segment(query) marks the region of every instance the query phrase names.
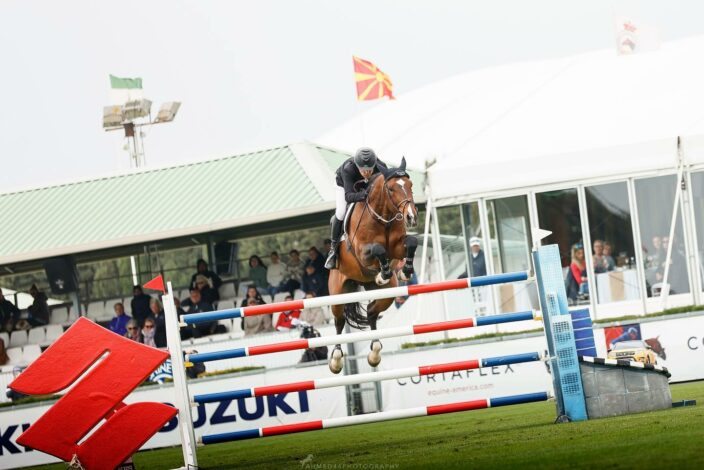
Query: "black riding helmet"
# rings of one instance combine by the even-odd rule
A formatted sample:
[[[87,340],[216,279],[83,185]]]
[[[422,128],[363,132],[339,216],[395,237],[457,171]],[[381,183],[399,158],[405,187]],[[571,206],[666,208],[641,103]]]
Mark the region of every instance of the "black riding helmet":
[[[375,152],[371,148],[363,147],[358,149],[354,157],[354,162],[359,170],[367,170],[372,169],[376,166],[377,158]]]

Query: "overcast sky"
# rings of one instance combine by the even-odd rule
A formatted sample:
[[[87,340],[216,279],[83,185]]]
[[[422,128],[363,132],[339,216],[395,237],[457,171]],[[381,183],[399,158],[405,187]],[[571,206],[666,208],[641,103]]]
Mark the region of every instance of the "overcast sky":
[[[174,123],[149,128],[145,142],[147,166],[162,166],[235,154],[239,152],[315,138],[373,104],[355,102],[351,54],[371,60],[392,77],[396,96],[446,77],[479,68],[521,60],[557,57],[614,46],[614,19],[624,12],[658,28],[663,41],[704,33],[704,1],[667,0],[612,1],[608,0],[363,1],[302,0],[192,1],[73,1],[5,0],[0,3],[0,153],[0,192],[107,175],[130,168],[120,132],[105,133],[101,128],[102,106],[109,104],[109,75],[143,78],[145,96],[158,107],[161,102],[175,100],[184,102]]]

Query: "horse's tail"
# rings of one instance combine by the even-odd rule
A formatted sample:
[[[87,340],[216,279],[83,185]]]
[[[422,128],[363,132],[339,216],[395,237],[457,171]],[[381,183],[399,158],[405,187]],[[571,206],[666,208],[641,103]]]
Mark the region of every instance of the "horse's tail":
[[[344,305],[343,309],[344,313],[344,317],[347,323],[352,327],[357,329],[362,330],[369,326],[369,321],[360,304],[358,303],[349,303]]]

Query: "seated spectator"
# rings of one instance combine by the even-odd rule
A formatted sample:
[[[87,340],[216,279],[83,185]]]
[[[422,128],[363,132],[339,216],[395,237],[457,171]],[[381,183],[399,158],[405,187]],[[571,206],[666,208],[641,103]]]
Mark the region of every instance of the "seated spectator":
[[[108,327],[112,331],[117,334],[123,336],[127,333],[126,327],[128,323],[132,318],[126,314],[123,304],[119,302],[114,305],[115,318],[113,317]]]
[[[195,287],[200,290],[201,294],[201,298],[206,302],[212,305],[219,299],[219,295],[217,290],[211,287],[206,277],[202,275],[196,275]]]
[[[36,284],[33,284],[28,292],[34,299],[32,304],[28,308],[28,318],[27,320],[32,327],[43,326],[48,324],[50,315],[47,296],[37,288]]]
[[[583,243],[579,242],[572,246],[572,260],[565,281],[567,297],[574,303],[581,297],[588,294],[588,287]]]
[[[204,301],[201,297],[200,291],[196,288],[190,288],[190,297],[182,302],[181,305],[184,311],[190,314],[214,311],[212,305]],[[194,337],[199,337],[209,335],[214,333],[218,323],[214,321],[212,322],[199,323],[194,326],[193,330]]]
[[[280,262],[280,258],[277,252],[273,251],[270,256],[271,263],[267,269],[267,273],[268,293],[273,297],[278,292],[283,291],[283,285],[286,274],[286,265]]]
[[[286,266],[286,281],[282,290],[288,292],[292,295],[295,290],[301,288],[302,277],[304,269],[304,264],[300,257],[300,253],[294,249],[289,252],[289,259]]]
[[[597,239],[593,243],[593,262],[594,274],[603,273],[608,271],[608,262],[604,256],[603,252],[604,244],[602,240]]]
[[[308,251],[309,258],[306,262],[306,266],[312,264],[315,268],[316,272],[320,273],[322,277],[323,270],[325,263],[325,259],[319,250],[315,246],[311,246]]]
[[[613,252],[613,248],[611,243],[605,240],[604,244],[603,255],[606,262],[607,271],[613,271],[615,268],[615,261],[612,255]]]
[[[322,346],[315,348],[307,348],[304,352],[299,362],[302,363],[307,362],[311,362],[321,360],[327,360],[328,350],[327,346]],[[309,339],[319,337],[321,336],[319,332],[312,326],[308,325],[302,329],[301,338]]]
[[[206,261],[202,258],[197,260],[197,272],[192,275],[190,287],[196,287],[197,277],[200,275],[205,277],[207,281],[209,287],[215,291],[215,300],[219,300],[219,289],[222,284],[222,280],[215,272],[208,270],[208,265]]]
[[[275,327],[277,331],[288,331],[293,328],[298,324],[298,320],[300,316],[301,312],[299,309],[282,312],[279,316]],[[293,296],[287,295],[284,301],[289,301],[293,300]]]
[[[241,308],[247,306],[250,299],[255,299],[257,302],[257,304],[265,304],[264,300],[254,284],[248,286],[246,297],[242,301],[240,306]]]
[[[4,339],[0,338],[0,366],[2,366],[8,363],[9,361],[9,357],[7,353],[7,348]]]
[[[319,326],[328,323],[323,310],[321,307],[313,307],[306,309],[302,310],[299,319],[302,322],[304,322],[312,326]],[[313,291],[306,294],[306,298],[312,298],[316,297]]]
[[[272,323],[272,314],[265,314],[263,315],[258,315],[243,317],[242,320],[242,327],[245,336],[250,336],[261,333],[274,331]],[[247,305],[252,306],[259,304],[255,298],[249,298]]]
[[[143,340],[143,344],[153,347],[157,347],[155,339],[156,333],[155,323],[152,317],[147,317],[142,328],[141,333]]]
[[[131,311],[133,319],[137,321],[140,326],[143,325],[146,318],[150,313],[150,303],[151,297],[143,292],[141,285],[135,285],[133,288],[133,298],[131,301]]]
[[[254,285],[265,293],[268,286],[267,277],[267,268],[262,261],[257,255],[252,255],[249,260],[249,277]]]
[[[185,327],[180,328],[180,336],[182,340],[188,339],[194,336],[193,328],[190,324]],[[181,300],[174,296],[174,303],[176,310],[178,320],[181,321],[181,316],[187,314],[181,306]]]
[[[14,330],[16,322],[19,320],[20,314],[20,310],[11,302],[5,298],[1,290],[0,291],[0,332],[4,331],[9,333]]]
[[[139,343],[143,343],[143,338],[137,320],[132,319],[127,322],[126,327],[127,332],[125,335],[126,338],[130,339]]]
[[[324,277],[315,268],[314,264],[311,263],[306,265],[305,272],[302,279],[302,289],[307,292],[313,292],[316,297],[322,296],[327,294],[327,284]]]
[[[150,304],[150,317],[153,321],[155,326],[155,331],[154,340],[157,348],[163,348],[167,346],[165,320],[165,316],[161,301],[152,297]]]

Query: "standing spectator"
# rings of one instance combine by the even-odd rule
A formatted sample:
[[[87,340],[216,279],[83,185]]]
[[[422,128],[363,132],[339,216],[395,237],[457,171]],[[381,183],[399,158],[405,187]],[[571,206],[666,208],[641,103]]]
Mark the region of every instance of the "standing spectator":
[[[612,255],[613,251],[613,248],[611,243],[607,241],[604,241],[604,245],[603,254],[607,267],[607,271],[613,271],[615,268],[615,261]]]
[[[120,302],[119,302],[114,305],[115,318],[113,317],[108,327],[112,331],[117,334],[123,336],[127,333],[127,324],[133,319],[127,315],[124,309],[124,305]]]
[[[137,320],[132,319],[127,322],[126,328],[127,332],[125,335],[125,337],[139,343],[143,343],[143,337],[141,332]]]
[[[249,260],[249,277],[257,288],[262,290],[265,292],[268,285],[267,278],[267,268],[262,261],[257,255],[252,255]]]
[[[274,331],[272,323],[272,314],[265,314],[263,315],[258,315],[243,317],[242,322],[242,327],[245,336],[249,336],[261,333]],[[259,304],[255,298],[249,298],[247,305],[252,306]]]
[[[593,259],[594,273],[604,273],[608,271],[608,262],[604,255],[604,243],[601,239],[596,239],[593,243]]]
[[[280,262],[280,258],[277,252],[273,251],[270,256],[271,263],[267,269],[267,274],[268,292],[272,297],[279,291],[283,290],[283,284],[286,274],[286,265]]]
[[[27,320],[32,327],[43,326],[48,324],[50,315],[47,296],[37,288],[36,284],[33,284],[28,292],[34,299],[32,304],[28,308],[28,313],[29,315]]]
[[[161,301],[152,297],[150,304],[150,317],[153,321],[155,326],[155,331],[154,340],[157,348],[163,348],[167,346],[165,320],[165,316]]]
[[[203,275],[196,275],[195,286],[201,293],[201,298],[206,302],[213,305],[218,301],[219,297],[218,291],[210,286],[207,278]]]
[[[293,328],[298,322],[301,312],[301,311],[297,309],[295,310],[291,310],[284,312],[282,312],[279,316],[275,327],[277,331],[287,331]],[[293,296],[287,295],[284,301],[289,301],[293,300]]]
[[[182,302],[181,305],[184,311],[189,314],[214,311],[212,305],[204,301],[201,297],[200,291],[196,288],[190,288],[190,297]],[[209,335],[214,333],[218,323],[214,321],[196,324],[193,330],[194,337],[199,337]]]
[[[304,309],[299,316],[299,321],[307,323],[312,326],[320,326],[328,323],[323,310],[321,307],[311,307],[313,308]],[[306,294],[306,298],[314,298],[315,296],[314,292],[309,292]]]
[[[315,246],[311,246],[308,251],[309,258],[306,263],[306,265],[312,264],[315,268],[315,271],[322,275],[324,266],[325,264],[325,260],[321,252]]]
[[[585,295],[588,291],[585,257],[583,244],[580,242],[572,246],[571,261],[570,267],[567,273],[566,284],[566,290],[567,296],[573,303],[577,301],[580,295]]]
[[[305,272],[302,281],[302,289],[307,292],[313,292],[318,297],[327,294],[327,285],[324,278],[321,273],[317,272],[315,266],[311,263],[306,265]]]
[[[481,248],[481,240],[477,237],[470,238],[471,260],[471,276],[484,276],[487,274],[486,267],[485,256],[483,251]]]
[[[15,324],[18,320],[20,316],[20,310],[11,302],[6,299],[3,294],[0,288],[0,332],[3,331],[10,332],[14,330]]]
[[[292,295],[295,290],[300,288],[304,269],[304,264],[300,257],[300,253],[294,249],[289,252],[289,259],[286,266],[287,274],[287,280],[284,286],[283,290],[287,291]]]
[[[154,321],[152,317],[148,317],[144,320],[144,324],[141,333],[143,340],[143,344],[153,347],[159,347],[156,345],[155,336],[156,330]]]
[[[242,301],[240,306],[241,308],[249,305],[249,300],[254,298],[257,302],[257,304],[265,304],[264,300],[254,284],[248,286],[246,297]]]
[[[207,262],[202,258],[197,260],[197,272],[192,275],[190,287],[197,287],[197,278],[200,274],[206,278],[209,287],[215,291],[215,300],[219,300],[219,289],[222,284],[221,278],[214,272],[209,270]]]
[[[150,303],[151,297],[143,292],[141,285],[135,285],[133,288],[133,298],[131,301],[131,311],[133,319],[137,321],[140,326],[143,325],[146,318],[150,313]]]

